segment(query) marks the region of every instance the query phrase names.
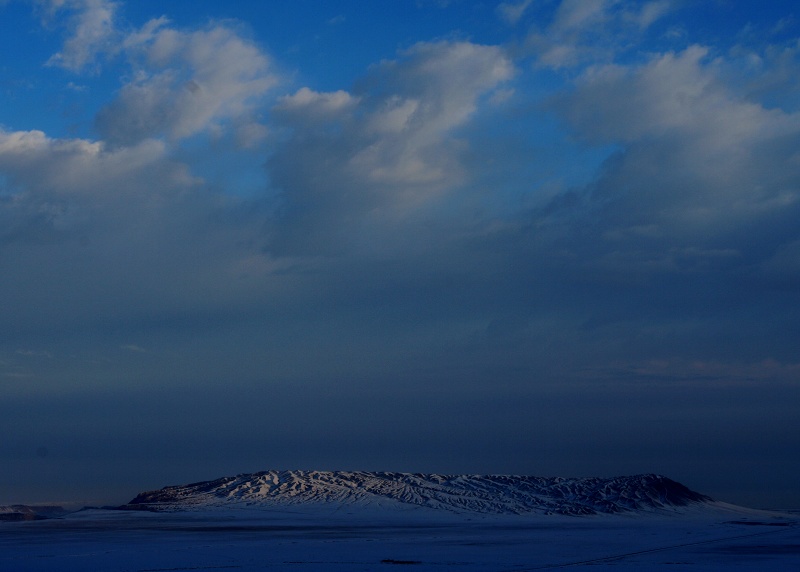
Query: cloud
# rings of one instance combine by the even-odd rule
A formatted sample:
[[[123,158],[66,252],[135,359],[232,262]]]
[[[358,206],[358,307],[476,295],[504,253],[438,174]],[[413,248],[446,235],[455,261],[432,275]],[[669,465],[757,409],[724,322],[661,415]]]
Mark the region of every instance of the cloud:
[[[76,73],[99,71],[98,60],[121,55],[131,67],[116,98],[96,115],[96,129],[106,142],[113,145],[132,145],[148,138],[165,138],[174,142],[200,133],[221,136],[232,127],[238,140],[246,148],[263,139],[265,129],[255,111],[262,102],[264,95],[280,81],[269,57],[252,41],[246,38],[242,26],[231,21],[209,23],[204,29],[186,31],[174,28],[165,16],[153,19],[136,29],[128,29],[116,21],[118,3],[107,0],[37,0],[35,4],[44,23],[65,20],[69,33],[60,51],[48,60],[47,65],[62,67]],[[68,87],[80,89],[73,81]]]
[[[277,84],[278,76],[274,73],[269,57],[252,42],[243,38],[233,26],[223,23],[212,24],[201,31],[180,31],[168,26],[164,18],[148,22],[141,29],[129,35],[123,44],[133,67],[133,80],[122,87],[117,98],[98,114],[96,124],[101,135],[111,143],[128,145],[153,137],[166,137],[171,140],[180,140],[199,133],[215,133],[231,123],[252,123],[256,121],[254,111],[267,92]]]
[[[608,37],[617,28],[630,40],[673,6],[667,3],[564,2],[542,32],[543,48],[572,47],[577,51],[548,108],[560,118],[575,146],[616,150],[589,184],[541,191],[550,175],[546,168],[524,170],[539,159],[525,144],[550,127],[512,107],[530,95],[524,82],[508,86],[519,70],[502,47],[455,41],[424,42],[374,66],[349,90],[318,91],[309,86],[269,98],[281,80],[271,59],[232,22],[214,22],[201,29],[177,29],[165,17],[150,21],[118,42],[132,73],[96,121],[102,139],[57,139],[36,131],[0,131],[0,164],[7,189],[0,203],[0,243],[25,261],[7,292],[16,301],[31,296],[46,308],[52,291],[26,292],[22,284],[42,278],[45,267],[64,274],[63,305],[53,312],[65,321],[92,314],[90,293],[100,299],[105,317],[168,315],[191,321],[193,315],[225,314],[226,305],[268,313],[283,305],[313,307],[343,322],[354,303],[407,309],[419,325],[398,324],[397,330],[430,327],[424,316],[470,307],[469,316],[448,325],[448,340],[469,340],[516,315],[521,324],[506,336],[521,348],[549,328],[567,345],[580,342],[567,332],[588,336],[620,318],[639,325],[652,297],[670,298],[669,287],[689,298],[677,313],[695,310],[723,280],[746,273],[793,274],[796,205],[798,116],[790,110],[762,104],[726,58],[703,45],[635,57],[633,63],[614,61],[618,43]],[[180,141],[200,134],[212,136],[208,156],[259,147],[268,136],[271,146],[266,165],[270,188],[254,201],[239,201],[227,183],[213,189],[197,174],[206,166],[180,149]],[[516,138],[502,170],[529,175],[478,181],[481,170],[498,173],[492,132],[514,131]],[[688,287],[701,276],[708,281],[700,294]],[[522,198],[503,209],[496,204],[509,195]]]
[[[558,69],[569,68],[604,61],[608,63],[637,43],[635,39],[653,24],[673,9],[673,3],[668,0],[657,0],[641,3],[628,0],[563,0],[558,6],[549,24],[545,27],[533,26],[526,40],[527,47],[535,55],[538,65]]]
[[[720,106],[733,107],[724,89],[715,79],[713,69],[703,65],[709,49],[699,46],[692,46],[678,54],[668,53],[656,57],[643,67],[610,65],[593,67],[580,77],[577,93],[567,98],[561,107],[572,125],[576,126],[582,135],[590,137],[592,142],[628,142],[651,136],[663,136],[674,130],[689,129],[696,125],[700,129],[708,128],[707,120],[714,120],[714,128],[739,129],[737,122],[723,126],[715,114]],[[741,105],[742,109],[757,109],[754,105]],[[710,135],[716,130],[708,129]]]
[[[453,134],[477,110],[479,99],[513,77],[514,69],[504,52],[497,47],[461,42],[419,43],[403,53],[400,59],[380,63],[351,92],[320,93],[304,88],[280,101],[274,111],[291,134],[286,144],[269,161],[274,182],[282,189],[294,240],[314,241],[316,247],[342,245],[331,233],[356,233],[371,224],[387,225],[397,216],[406,216],[453,189],[464,179],[464,168],[459,159],[465,143]]]
[[[552,30],[557,33],[562,33],[575,30],[582,31],[589,27],[604,23],[609,17],[610,8],[619,3],[619,0],[562,0],[557,10],[554,21],[551,26]]]
[[[162,17],[134,29],[122,23],[113,48],[97,42],[80,70],[119,74],[119,91],[108,92],[95,139],[13,128],[0,131],[0,297],[0,374],[9,393],[3,416],[23,426],[29,452],[43,442],[75,459],[74,480],[130,444],[152,462],[109,467],[109,471],[152,480],[153,461],[192,479],[198,450],[223,474],[234,463],[263,463],[264,450],[252,447],[247,434],[274,435],[275,462],[304,465],[336,462],[365,425],[376,433],[344,454],[351,463],[397,463],[396,450],[415,450],[413,462],[477,470],[470,464],[500,441],[504,450],[481,461],[489,470],[533,458],[547,458],[553,471],[616,471],[632,446],[648,451],[648,462],[665,463],[677,440],[696,452],[697,423],[713,425],[712,454],[719,439],[745,436],[756,454],[780,434],[774,468],[796,444],[797,366],[800,187],[796,46],[720,49],[712,45],[673,45],[656,27],[679,3],[617,2],[530,3],[517,23],[531,24],[529,52],[465,41],[425,41],[373,66],[353,85],[283,83],[282,67],[241,26],[227,20],[185,29]],[[579,452],[597,449],[591,435],[603,435],[609,446],[587,462]],[[544,449],[531,449],[529,434],[555,436]],[[237,180],[259,175],[244,199]],[[475,421],[453,436],[445,430],[466,417]],[[112,77],[89,84],[93,99]],[[141,426],[118,423],[135,410]],[[45,350],[54,357],[27,355],[26,348]],[[198,412],[208,421],[198,435]],[[649,427],[645,440],[630,436]],[[102,448],[95,461],[81,457]]]
[[[197,317],[216,310],[222,299],[258,298],[270,289],[264,281],[271,271],[269,261],[259,254],[259,237],[265,216],[258,207],[239,211],[239,202],[210,192],[197,177],[191,175],[186,165],[170,158],[166,144],[150,138],[130,147],[111,148],[102,142],[48,138],[43,132],[0,132],[0,170],[5,175],[6,193],[0,200],[0,257],[15,256],[14,279],[4,281],[0,294],[13,308],[6,323],[18,333],[41,328],[48,322],[54,330],[104,322],[147,320],[146,316],[160,316],[168,322],[183,313]]]
[[[643,3],[638,13],[634,10],[627,11],[624,16],[637,24],[640,29],[646,29],[656,21],[669,12],[673,8],[671,0],[657,0]]]
[[[316,92],[307,87],[303,87],[293,94],[281,97],[275,109],[281,114],[291,118],[293,122],[301,122],[307,120],[311,125],[327,120],[336,120],[340,115],[349,111],[358,104],[358,98],[343,90],[326,93]]]
[[[517,24],[521,17],[531,4],[533,0],[522,0],[517,2],[503,2],[499,4],[496,10],[500,18],[510,25],[514,25]]]
[[[176,184],[180,186],[191,185],[193,181],[183,166],[164,162],[165,144],[155,140],[146,140],[135,146],[111,149],[102,142],[79,139],[59,139],[51,138],[41,131],[17,131],[9,132],[0,130],[0,166],[13,186],[31,195],[52,197],[89,195],[101,201],[107,197],[124,195],[127,190],[146,180],[159,180],[159,188],[168,188]]]
[[[80,72],[93,65],[102,53],[110,54],[116,51],[115,41],[119,35],[114,22],[118,3],[107,0],[40,0],[36,3],[43,9],[47,19],[57,18],[65,10],[72,14],[66,19],[70,35],[65,41],[62,49],[48,60],[47,65],[62,67],[74,72]]]
[[[553,103],[581,138],[596,144],[618,144],[623,150],[610,162],[592,191],[597,200],[614,206],[607,219],[609,224],[623,224],[630,228],[658,228],[665,239],[696,241],[692,246],[707,245],[734,249],[745,248],[746,235],[753,234],[753,224],[773,225],[800,206],[797,184],[799,173],[795,149],[800,137],[800,114],[767,108],[739,96],[721,81],[718,64],[707,58],[708,50],[694,45],[681,52],[658,55],[643,65],[626,67],[611,65],[592,68],[583,74],[574,93]]]

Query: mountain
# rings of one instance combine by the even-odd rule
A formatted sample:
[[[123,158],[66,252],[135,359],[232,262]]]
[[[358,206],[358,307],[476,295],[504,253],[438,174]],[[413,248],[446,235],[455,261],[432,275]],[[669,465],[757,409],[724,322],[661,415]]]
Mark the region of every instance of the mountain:
[[[63,507],[51,505],[44,506],[12,505],[7,506],[0,506],[0,521],[18,521],[39,520],[61,516],[67,512]]]
[[[243,504],[274,508],[302,505],[338,505],[406,508],[421,507],[460,513],[501,514],[547,514],[584,515],[638,511],[673,511],[680,507],[712,502],[709,498],[665,477],[652,474],[611,478],[551,478],[505,475],[448,475],[387,472],[303,471],[267,471],[178,486],[169,486],[159,490],[141,493],[123,509],[170,510]]]

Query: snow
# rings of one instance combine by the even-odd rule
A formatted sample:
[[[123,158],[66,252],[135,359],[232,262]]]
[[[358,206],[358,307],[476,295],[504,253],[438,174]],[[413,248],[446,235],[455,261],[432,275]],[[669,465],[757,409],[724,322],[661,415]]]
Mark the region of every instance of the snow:
[[[55,519],[20,522],[0,522],[0,570],[17,572],[64,571],[122,571],[213,570],[262,571],[266,570],[329,571],[491,571],[498,572],[548,570],[591,565],[591,570],[800,570],[800,515],[759,512],[713,503],[669,514],[635,513],[596,516],[459,514],[420,507],[399,511],[372,507],[323,504],[266,508],[243,504],[224,507],[168,512],[86,510]]]
[[[183,508],[190,506],[223,506],[238,502],[270,507],[298,504],[339,503],[390,507],[419,506],[461,513],[496,514],[564,514],[579,515],[633,511],[670,511],[680,507],[712,500],[658,474],[610,478],[552,478],[506,475],[447,475],[352,471],[267,471],[166,488],[141,494],[131,501],[131,505],[152,507],[161,510],[172,507]]]
[[[44,519],[0,519],[0,572],[85,571],[143,572],[199,570],[347,572],[405,570],[439,572],[515,572],[592,566],[592,570],[686,570],[690,571],[739,570],[800,570],[800,513],[757,511],[714,501],[664,477],[652,475],[606,479],[576,479],[509,476],[431,475],[398,473],[270,471],[170,487],[138,495],[130,504],[112,509],[90,509],[64,514],[52,508],[8,507],[6,513],[30,514]]]

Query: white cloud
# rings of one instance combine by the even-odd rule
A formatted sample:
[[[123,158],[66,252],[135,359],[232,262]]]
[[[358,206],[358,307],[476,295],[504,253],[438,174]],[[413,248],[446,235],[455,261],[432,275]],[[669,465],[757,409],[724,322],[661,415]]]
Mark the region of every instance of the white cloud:
[[[501,2],[497,8],[497,12],[501,19],[510,25],[516,25],[524,13],[531,4],[533,0],[521,0],[517,2]]]
[[[165,18],[148,22],[141,30],[129,35],[124,45],[133,63],[134,79],[120,90],[119,97],[98,114],[97,126],[106,139],[117,144],[130,144],[149,137],[165,136],[175,141],[203,132],[213,132],[224,128],[232,122],[245,121],[252,115],[264,96],[279,80],[273,71],[270,60],[255,44],[241,37],[235,29],[225,24],[215,24],[203,30],[186,32],[169,28]]]
[[[625,13],[625,16],[630,19],[638,25],[640,29],[646,29],[660,18],[668,13],[672,8],[672,0],[654,0],[643,4],[638,12],[632,10]]]
[[[114,39],[118,36],[114,21],[117,4],[108,0],[49,0],[40,2],[49,18],[55,18],[57,13],[66,9],[74,13],[66,20],[70,35],[65,41],[61,51],[55,54],[48,60],[47,64],[62,67],[78,73],[94,63],[102,52],[112,53],[116,51]]]
[[[227,169],[250,168],[251,153],[236,154],[235,150],[259,145],[269,133],[262,116],[265,93],[278,82],[269,57],[232,22],[213,23],[200,30],[175,30],[166,18],[155,19],[127,36],[115,35],[115,48],[102,43],[112,35],[88,35],[89,25],[104,7],[113,10],[113,3],[65,1],[41,4],[42,15],[55,18],[74,13],[76,36],[61,49],[58,63],[75,71],[86,70],[104,55],[119,53],[131,65],[125,83],[96,119],[101,139],[51,137],[43,131],[0,130],[0,253],[18,256],[15,280],[3,282],[3,299],[20,302],[13,321],[33,328],[44,315],[54,322],[116,318],[159,307],[167,312],[215,307],[222,298],[235,304],[264,295],[273,267],[261,251],[267,208],[259,202],[243,210],[234,193],[215,192],[193,173]],[[178,149],[177,141],[204,133],[223,134],[225,141],[212,143],[213,150]],[[208,154],[206,163],[195,162],[194,152]],[[252,171],[262,172],[258,157]],[[225,181],[227,191],[236,186]],[[231,157],[235,168],[225,163]]]
[[[618,54],[635,44],[634,39],[673,8],[671,0],[655,0],[643,3],[626,0],[561,0],[552,21],[545,28],[533,27],[526,41],[528,47],[535,55],[539,65],[558,69],[603,62],[613,61]]]
[[[95,142],[82,139],[51,139],[40,131],[24,131],[8,132],[0,130],[0,168],[16,187],[31,193],[41,192],[58,195],[92,195],[101,199],[104,195],[122,193],[146,173],[153,177],[164,177],[161,186],[192,185],[193,180],[181,165],[171,165],[165,162],[165,145],[157,140],[146,140],[135,146],[110,150],[101,142]]]
[[[128,147],[110,147],[99,141],[49,138],[43,132],[0,131],[0,166],[9,194],[0,201],[0,252],[16,256],[14,279],[2,282],[2,297],[16,308],[12,320],[27,327],[38,327],[44,319],[55,323],[126,319],[133,315],[190,312],[256,299],[269,289],[270,262],[258,251],[265,217],[257,207],[237,212],[238,201],[210,192],[185,166],[170,158],[167,144],[150,138]]]
[[[295,221],[307,236],[330,234],[320,244],[331,246],[338,242],[330,236],[344,221],[363,230],[363,224],[385,225],[396,216],[404,216],[451,190],[463,180],[466,170],[459,160],[466,144],[453,135],[454,130],[465,124],[478,107],[480,98],[491,93],[514,74],[514,67],[500,48],[466,43],[437,42],[417,45],[403,53],[398,60],[381,62],[358,84],[354,94],[344,92],[318,93],[306,88],[282,99],[274,111],[293,132],[287,146],[276,153],[269,163],[275,182],[283,189],[291,212],[306,222]]]
[[[329,118],[337,118],[358,104],[359,98],[355,97],[343,90],[325,93],[314,91],[304,86],[293,94],[281,97],[276,108],[280,113],[291,116],[294,121],[305,121],[316,122]]]
[[[708,49],[700,46],[691,46],[682,52],[661,54],[639,67],[606,66],[589,69],[579,80],[576,93],[563,100],[566,105],[558,105],[582,135],[595,142],[631,142],[645,138],[662,137],[674,133],[691,134],[692,147],[737,160],[736,149],[758,140],[794,132],[798,126],[798,117],[775,110],[769,110],[758,104],[739,98],[722,83],[716,62],[708,60]]]
[[[235,131],[235,139],[238,147],[244,149],[251,149],[257,147],[260,143],[266,139],[269,133],[267,126],[255,121],[247,121],[236,126]]]
[[[385,95],[370,100],[369,112],[363,126],[363,136],[382,135],[352,157],[351,164],[375,183],[395,185],[433,185],[428,190],[453,184],[461,172],[451,146],[446,139],[451,130],[462,124],[474,113],[479,95],[490,91],[513,75],[513,66],[499,48],[465,43],[419,44],[404,54],[404,60],[386,63],[376,69],[370,81],[381,82]]]
[[[646,65],[638,68],[612,65],[591,68],[579,78],[577,93],[566,100],[569,104],[563,107],[572,124],[578,126],[582,134],[595,140],[608,141],[631,141],[647,135],[661,134],[670,129],[703,125],[698,116],[727,104],[725,92],[702,64],[709,51],[702,46],[693,46],[680,53],[667,53],[654,58]]]
[[[575,31],[583,31],[587,29],[604,23],[610,17],[608,9],[618,4],[620,0],[562,0],[551,27],[552,32],[558,34]]]
[[[120,90],[117,98],[97,115],[96,124],[103,138],[115,145],[134,144],[147,138],[162,137],[175,141],[200,133],[222,133],[234,124],[235,136],[246,145],[252,145],[264,135],[256,136],[257,127],[241,128],[245,124],[256,124],[255,111],[264,96],[279,81],[269,57],[253,42],[245,38],[232,22],[211,23],[205,29],[186,31],[174,28],[166,17],[152,19],[138,29],[123,33],[115,21],[118,3],[107,0],[38,0],[36,4],[45,22],[53,22],[65,18],[69,34],[60,51],[48,59],[48,65],[64,67],[74,72],[91,71],[102,56],[123,55],[131,65],[130,78]]]
[[[644,268],[647,264],[673,270],[738,265],[749,256],[762,257],[772,248],[765,243],[753,243],[748,237],[791,234],[789,218],[800,206],[800,163],[796,150],[800,135],[800,114],[766,107],[741,96],[728,81],[731,71],[725,62],[709,58],[708,48],[692,46],[680,52],[656,55],[642,65],[606,65],[588,69],[578,78],[575,93],[554,99],[553,104],[583,140],[596,145],[618,145],[621,151],[607,162],[598,180],[591,186],[591,201],[600,211],[595,214],[610,249],[597,259],[597,263],[615,267]],[[741,257],[709,256],[721,252],[741,252]],[[633,233],[630,229],[647,229],[647,235]]]

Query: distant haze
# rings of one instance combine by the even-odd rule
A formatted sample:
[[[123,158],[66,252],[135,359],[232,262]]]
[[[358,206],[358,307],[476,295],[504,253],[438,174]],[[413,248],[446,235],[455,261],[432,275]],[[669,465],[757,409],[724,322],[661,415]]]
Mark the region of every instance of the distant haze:
[[[791,3],[602,0],[357,2],[306,0],[292,3],[74,0],[0,0],[0,387],[0,504],[41,502],[122,503],[146,489],[268,469],[355,470],[580,477],[659,473],[719,500],[759,507],[800,507],[800,17]]]

